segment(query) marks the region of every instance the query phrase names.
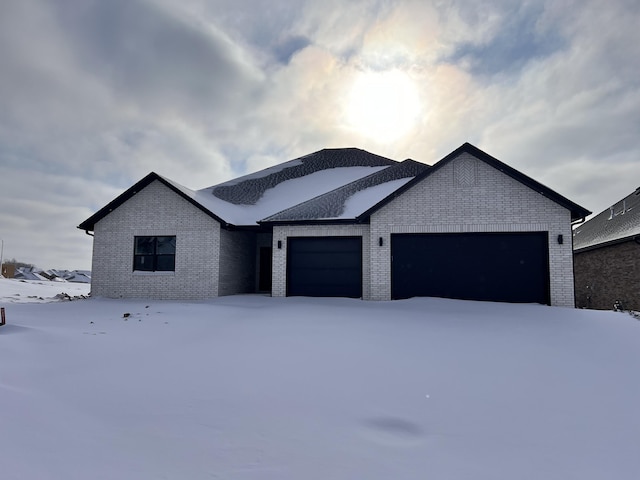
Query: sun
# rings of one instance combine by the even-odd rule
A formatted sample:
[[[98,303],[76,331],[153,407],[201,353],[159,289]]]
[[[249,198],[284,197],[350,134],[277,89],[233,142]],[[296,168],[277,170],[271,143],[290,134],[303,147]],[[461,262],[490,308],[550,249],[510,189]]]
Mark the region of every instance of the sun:
[[[416,125],[420,111],[420,99],[416,86],[409,76],[399,70],[383,72],[366,72],[360,73],[354,82],[347,101],[346,114],[348,126],[363,135],[383,142],[387,142],[395,140],[407,133]]]

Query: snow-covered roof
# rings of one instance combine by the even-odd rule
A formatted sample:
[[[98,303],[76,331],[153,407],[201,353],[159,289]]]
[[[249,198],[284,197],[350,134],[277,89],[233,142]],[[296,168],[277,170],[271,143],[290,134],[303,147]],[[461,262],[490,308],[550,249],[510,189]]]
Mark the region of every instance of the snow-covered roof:
[[[419,174],[429,168],[427,165],[411,160],[405,160],[368,176],[344,185],[338,188],[265,218],[263,222],[267,223],[272,222],[307,221],[311,220],[354,219],[398,189]]]
[[[184,193],[222,219],[227,223],[238,226],[256,226],[259,221],[278,212],[323,194],[328,190],[332,190],[341,186],[389,167],[383,166],[372,167],[364,166],[354,167],[337,167],[314,172],[304,176],[281,181],[270,188],[264,190],[263,194],[252,203],[235,203],[223,200],[214,194],[216,187],[210,187],[205,189],[194,191],[166,179]]]
[[[268,190],[276,188],[282,183],[304,178],[321,171],[327,171],[339,168],[384,167],[396,164],[394,160],[379,156],[360,149],[352,148],[340,148],[338,149],[325,149],[260,171],[246,176],[205,189],[210,191],[217,198],[236,205],[254,205],[262,201]],[[324,186],[319,186],[315,189],[318,195],[372,173],[372,170],[358,170],[350,174],[344,170],[339,173],[349,175],[340,180],[340,175],[329,175],[333,178],[321,179],[328,183]],[[289,189],[295,192],[294,184],[289,182]],[[289,202],[289,207],[295,203]],[[308,186],[306,181],[304,187]]]
[[[578,227],[574,231],[574,250],[587,249],[618,242],[640,235],[640,186],[638,189]]]
[[[42,274],[31,267],[19,267],[14,274],[14,278],[18,279],[27,280],[48,281],[49,279],[42,275]]]
[[[154,180],[159,180],[199,208],[225,225],[242,226],[258,226],[261,220],[349,185],[356,185],[331,198],[340,198],[340,211],[344,210],[344,201],[367,186],[374,186],[384,182],[390,182],[385,189],[380,187],[376,196],[360,196],[359,205],[367,198],[373,202],[383,193],[400,186],[399,182],[393,183],[389,181],[408,177],[408,165],[355,148],[326,149],[229,181],[199,190],[192,190],[170,179],[154,173],[150,174],[80,225],[81,229],[92,231],[96,222]],[[390,175],[374,176],[389,169]],[[361,185],[356,182],[366,178],[372,178]],[[423,165],[412,161],[413,165]]]

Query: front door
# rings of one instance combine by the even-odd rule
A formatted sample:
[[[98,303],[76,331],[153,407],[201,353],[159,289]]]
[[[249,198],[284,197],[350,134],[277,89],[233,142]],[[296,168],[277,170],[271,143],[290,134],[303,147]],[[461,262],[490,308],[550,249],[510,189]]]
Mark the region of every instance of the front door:
[[[259,273],[258,290],[261,292],[271,292],[272,286],[272,247],[260,247],[259,252]]]

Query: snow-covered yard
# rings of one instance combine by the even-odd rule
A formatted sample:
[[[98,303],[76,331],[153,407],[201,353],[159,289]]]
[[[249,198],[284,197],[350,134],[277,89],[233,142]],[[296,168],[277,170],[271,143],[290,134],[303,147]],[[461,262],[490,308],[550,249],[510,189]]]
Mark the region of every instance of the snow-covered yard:
[[[16,282],[0,279],[0,305],[6,308],[8,325],[0,328],[0,468],[2,479],[267,479],[272,480],[509,479],[638,479],[640,468],[640,322],[626,314],[545,307],[427,299],[386,302],[365,302],[347,299],[272,298],[260,296],[233,296],[197,303],[126,301],[95,299],[46,303],[66,285],[48,293],[22,284],[20,296],[40,303],[16,303]]]

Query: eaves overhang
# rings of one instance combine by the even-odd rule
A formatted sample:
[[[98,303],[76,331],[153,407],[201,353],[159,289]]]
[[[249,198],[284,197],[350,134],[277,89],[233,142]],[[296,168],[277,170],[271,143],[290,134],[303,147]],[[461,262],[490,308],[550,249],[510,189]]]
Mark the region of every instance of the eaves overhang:
[[[640,235],[636,234],[600,243],[574,249],[574,254],[582,253],[612,246],[633,241],[634,242],[640,245]]]
[[[314,225],[355,225],[365,223],[370,223],[367,221],[360,221],[357,219],[314,219],[310,220],[290,220],[268,221],[259,221],[258,224],[265,226],[291,226]]]

